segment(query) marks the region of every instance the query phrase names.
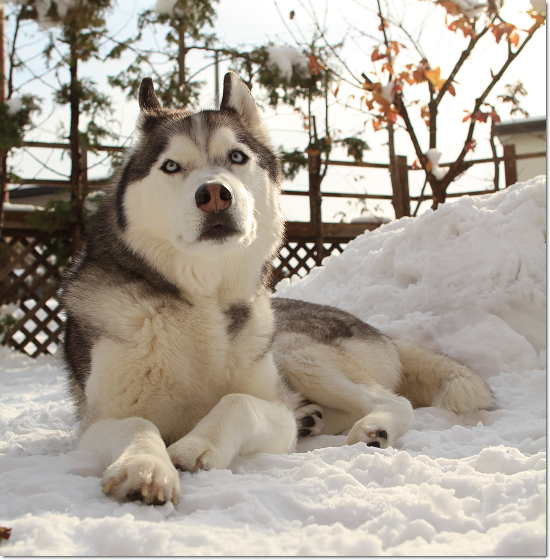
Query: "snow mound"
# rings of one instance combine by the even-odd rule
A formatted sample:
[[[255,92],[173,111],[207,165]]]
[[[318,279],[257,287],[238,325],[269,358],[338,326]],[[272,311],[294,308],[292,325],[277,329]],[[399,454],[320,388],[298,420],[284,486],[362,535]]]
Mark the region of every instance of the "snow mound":
[[[149,555],[499,555],[544,555],[546,551],[546,374],[544,370],[545,312],[545,179],[540,178],[489,196],[462,199],[415,219],[402,219],[356,238],[339,257],[332,257],[305,279],[281,284],[277,295],[336,305],[357,315],[395,337],[408,338],[463,359],[486,377],[497,398],[498,409],[458,415],[432,407],[416,409],[412,429],[392,448],[381,450],[361,444],[344,446],[345,436],[320,436],[303,440],[295,454],[277,456],[262,453],[234,460],[229,469],[181,475],[183,497],[178,505],[146,506],[139,502],[118,502],[101,493],[101,468],[94,453],[75,450],[76,424],[65,390],[63,370],[54,357],[30,358],[0,346],[0,526],[12,527],[11,539],[0,543],[0,555],[144,556]]]
[[[348,244],[344,253],[326,258],[321,266],[302,279],[285,279],[278,284],[276,295],[336,306],[353,314],[395,338],[407,339],[457,358],[487,377],[497,373],[544,368],[546,343],[546,179],[540,177],[491,195],[461,198],[457,202],[444,204],[435,212],[429,211],[418,218],[404,218],[363,234]]]

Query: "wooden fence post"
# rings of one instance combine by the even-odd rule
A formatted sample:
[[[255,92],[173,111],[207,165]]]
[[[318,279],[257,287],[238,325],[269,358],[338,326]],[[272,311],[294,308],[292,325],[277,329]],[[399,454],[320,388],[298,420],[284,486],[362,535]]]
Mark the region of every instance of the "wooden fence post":
[[[410,199],[409,190],[408,171],[407,156],[397,156],[397,160],[399,183],[399,201],[402,211],[402,216],[410,216]]]
[[[81,149],[80,165],[81,173],[82,192],[84,201],[85,202],[89,190],[88,175],[88,167],[87,150],[84,146]]]
[[[505,176],[505,183],[506,187],[507,187],[517,182],[517,174],[515,146],[512,144],[508,145],[503,145],[503,156]]]
[[[0,103],[6,103],[6,52],[5,29],[5,8],[3,4],[0,4]],[[4,203],[9,202],[9,195],[7,181],[7,154],[4,150],[0,150],[0,235],[3,227],[3,211]]]
[[[323,229],[321,213],[321,198],[320,177],[321,159],[320,152],[313,148],[307,150],[308,158],[309,184],[310,216],[311,231],[314,237],[315,243],[315,260],[317,265],[321,264],[324,255],[323,240]]]

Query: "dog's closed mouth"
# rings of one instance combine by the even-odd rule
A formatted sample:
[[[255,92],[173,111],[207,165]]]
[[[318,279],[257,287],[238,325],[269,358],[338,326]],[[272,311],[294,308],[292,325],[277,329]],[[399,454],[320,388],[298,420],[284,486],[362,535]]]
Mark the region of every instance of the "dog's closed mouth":
[[[228,237],[238,234],[238,231],[234,227],[227,224],[221,223],[216,223],[211,225],[204,229],[199,238],[200,241],[207,240],[211,240],[222,241]]]

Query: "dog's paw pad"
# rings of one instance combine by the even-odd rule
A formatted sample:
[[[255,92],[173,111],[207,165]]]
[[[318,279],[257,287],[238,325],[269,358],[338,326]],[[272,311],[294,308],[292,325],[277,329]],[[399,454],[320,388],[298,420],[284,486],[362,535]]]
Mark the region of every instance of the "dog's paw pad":
[[[295,416],[297,424],[299,437],[305,437],[318,435],[324,432],[325,425],[323,419],[323,415],[322,408],[318,405],[314,403],[310,403],[295,410]]]
[[[360,420],[354,425],[349,434],[346,443],[348,445],[352,445],[359,442],[365,442],[369,447],[382,448],[386,448],[390,444],[387,430],[376,428],[372,426],[364,425],[364,422]]]

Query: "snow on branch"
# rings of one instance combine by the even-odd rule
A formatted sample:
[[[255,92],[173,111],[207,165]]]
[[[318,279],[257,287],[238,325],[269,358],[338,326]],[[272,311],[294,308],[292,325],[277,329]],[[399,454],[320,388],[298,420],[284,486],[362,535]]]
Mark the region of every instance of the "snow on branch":
[[[57,23],[48,15],[53,6],[57,12],[57,15],[63,20],[66,16],[68,11],[79,3],[79,0],[0,0],[0,4],[31,5],[36,11],[38,23],[45,27],[52,27]]]
[[[279,71],[281,77],[290,82],[293,71],[302,74],[309,72],[309,60],[303,53],[292,47],[268,47],[267,50],[268,56],[267,65],[271,67],[276,67]]]
[[[23,99],[20,97],[14,97],[8,100],[7,99],[6,104],[8,107],[7,111],[8,115],[13,115],[19,112],[23,107]]]
[[[161,15],[165,14],[173,17],[175,16],[180,17],[183,15],[183,11],[179,8],[175,8],[179,0],[157,0],[156,5],[154,11]]]
[[[475,0],[453,0],[460,12],[462,12],[467,18],[471,19],[475,17],[479,13],[487,8],[487,4],[483,3],[476,2]]]
[[[431,165],[431,169],[426,169],[431,172],[437,180],[441,180],[445,176],[447,172],[442,168],[437,165],[439,161],[441,156],[441,151],[434,149],[429,149],[425,154],[427,158]]]

